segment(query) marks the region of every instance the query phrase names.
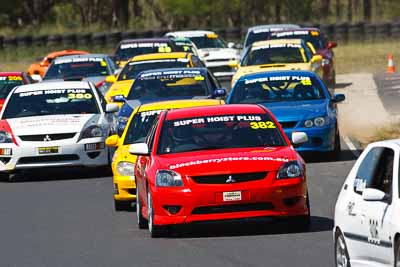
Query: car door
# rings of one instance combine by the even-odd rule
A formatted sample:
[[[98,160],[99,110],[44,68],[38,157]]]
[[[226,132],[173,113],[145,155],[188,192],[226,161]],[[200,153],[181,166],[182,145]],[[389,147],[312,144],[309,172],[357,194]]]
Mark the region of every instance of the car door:
[[[393,210],[392,206],[393,186],[393,177],[398,174],[395,172],[394,163],[398,163],[398,155],[393,148],[388,146],[379,148],[381,150],[378,161],[376,170],[371,180],[366,183],[366,188],[376,189],[385,193],[386,197],[380,201],[370,201],[362,200],[361,209],[361,225],[360,230],[362,236],[367,237],[367,241],[365,247],[365,260],[371,260],[377,263],[385,264],[389,266],[392,260],[393,255],[392,250],[393,237],[391,235],[391,225]]]
[[[363,223],[365,223],[362,217],[362,213],[364,209],[362,195],[364,190],[371,180],[378,167],[379,157],[382,149],[379,147],[368,147],[356,164],[356,169],[349,174],[349,176],[344,185],[338,200],[337,207],[339,211],[335,217],[345,237],[350,256],[353,261],[359,261],[365,259],[365,251],[368,245],[367,236],[363,235],[361,229]]]
[[[147,175],[147,171],[151,162],[151,160],[150,156],[152,152],[155,135],[159,120],[160,119],[156,118],[146,138],[145,143],[147,143],[150,155],[145,155],[139,156],[137,160],[136,165],[138,176],[140,176],[140,182],[137,181],[137,186],[141,187],[139,189],[141,194],[141,198],[146,204],[147,202],[147,191],[146,185]]]

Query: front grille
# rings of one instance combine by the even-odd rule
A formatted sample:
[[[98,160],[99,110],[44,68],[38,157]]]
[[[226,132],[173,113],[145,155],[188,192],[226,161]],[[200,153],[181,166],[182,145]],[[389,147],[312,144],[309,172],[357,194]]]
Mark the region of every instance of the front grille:
[[[11,157],[0,157],[0,161],[4,164],[7,164],[9,161],[10,163]]]
[[[132,188],[127,190],[129,194],[134,195],[136,195],[136,188]]]
[[[20,164],[26,164],[45,163],[50,163],[68,161],[74,161],[79,160],[79,156],[74,154],[69,154],[71,155],[56,155],[28,157],[23,157],[18,160],[17,165]]]
[[[192,210],[192,214],[210,214],[229,213],[236,212],[257,211],[270,210],[274,209],[274,208],[273,204],[269,202],[264,202],[266,203],[255,203],[239,204],[223,205],[213,206],[209,206],[197,207]]]
[[[225,62],[229,60],[226,59],[210,59],[206,60],[206,62]]]
[[[236,183],[245,182],[264,179],[267,175],[267,172],[256,172],[255,173],[251,173],[229,174],[214,175],[202,176],[195,176],[191,177],[194,182],[201,184],[219,184]]]
[[[41,141],[39,142],[48,141],[53,141],[67,139],[73,138],[76,134],[77,133],[63,133],[59,134],[50,134],[32,135],[23,135],[18,137],[23,141]]]
[[[299,122],[295,121],[288,121],[284,122],[278,122],[281,124],[282,128],[294,128],[297,124]]]
[[[215,67],[208,67],[208,68],[212,73],[219,72],[233,72],[232,68],[228,66],[219,66]]]

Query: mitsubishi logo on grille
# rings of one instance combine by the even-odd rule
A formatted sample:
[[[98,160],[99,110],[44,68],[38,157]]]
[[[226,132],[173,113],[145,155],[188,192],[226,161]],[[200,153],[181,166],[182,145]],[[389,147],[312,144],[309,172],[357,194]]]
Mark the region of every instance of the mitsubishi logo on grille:
[[[226,179],[226,183],[232,183],[237,182],[231,177],[233,176],[229,175],[227,181]]]
[[[51,139],[49,135],[46,135],[43,139],[43,141],[51,141]]]

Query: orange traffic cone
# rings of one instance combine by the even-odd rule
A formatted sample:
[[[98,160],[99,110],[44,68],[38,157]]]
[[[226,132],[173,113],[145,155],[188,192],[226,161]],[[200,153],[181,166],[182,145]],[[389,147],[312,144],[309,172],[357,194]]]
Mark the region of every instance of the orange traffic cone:
[[[393,56],[394,55],[390,54],[388,56],[388,62],[387,73],[395,73],[395,68]]]

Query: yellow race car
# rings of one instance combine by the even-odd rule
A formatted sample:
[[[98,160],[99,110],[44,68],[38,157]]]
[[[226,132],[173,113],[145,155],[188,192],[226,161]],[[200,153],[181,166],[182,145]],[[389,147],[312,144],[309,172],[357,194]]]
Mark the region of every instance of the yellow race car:
[[[195,100],[181,100],[157,102],[145,104],[136,108],[130,117],[123,133],[120,138],[118,135],[113,135],[107,138],[105,142],[108,147],[117,147],[112,160],[112,165],[114,192],[114,206],[116,211],[128,210],[132,207],[132,203],[136,200],[136,186],[134,174],[134,166],[138,157],[129,153],[129,146],[134,143],[138,143],[143,142],[154,120],[163,110],[170,109],[184,108],[202,106],[208,106],[225,104],[223,100],[207,99],[197,99]]]
[[[322,77],[323,70],[322,67],[322,56],[314,54],[317,52],[311,43],[306,43],[301,39],[281,39],[279,40],[272,40],[255,42],[246,50],[239,65],[237,62],[231,62],[231,65],[237,67],[237,71],[232,79],[232,87],[240,77],[246,74],[260,72],[280,70],[306,70],[315,72]]]
[[[174,52],[170,53],[159,53],[147,54],[133,57],[124,67],[117,77],[113,76],[108,76],[105,81],[113,84],[107,92],[105,96],[107,103],[113,103],[113,97],[120,96],[128,97],[127,96],[135,78],[140,72],[147,70],[162,68],[191,67],[204,67],[204,65],[199,58],[191,53],[183,52]],[[123,102],[115,102],[120,106],[122,106]]]

